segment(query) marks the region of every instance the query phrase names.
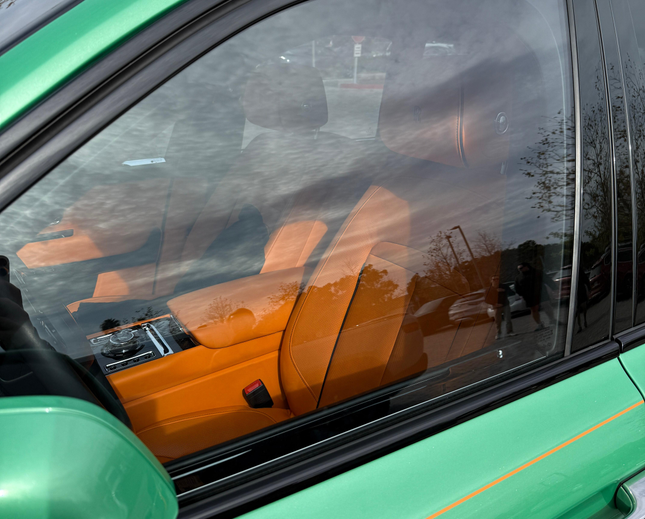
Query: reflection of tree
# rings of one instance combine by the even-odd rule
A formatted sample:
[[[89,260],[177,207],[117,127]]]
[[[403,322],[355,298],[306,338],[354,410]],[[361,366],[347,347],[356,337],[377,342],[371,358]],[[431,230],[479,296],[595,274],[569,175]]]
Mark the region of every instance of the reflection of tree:
[[[368,264],[363,267],[357,283],[354,276],[346,275],[331,283],[320,286],[313,286],[310,290],[320,303],[321,308],[342,304],[346,304],[345,298],[348,287],[355,291],[354,300],[368,301],[368,306],[360,308],[366,321],[382,315],[383,309],[388,308],[390,303],[405,293],[399,290],[399,284],[390,278],[386,269],[377,269],[372,264]]]
[[[4,7],[4,8],[8,8],[15,4],[15,2],[18,0],[0,0],[0,9]]]
[[[297,280],[289,283],[281,283],[276,293],[269,296],[269,304],[268,308],[269,312],[273,312],[285,304],[291,304],[301,292],[303,287]]]
[[[645,148],[643,144],[645,140],[645,77],[643,69],[640,65],[636,65],[627,52],[624,64],[624,74],[629,103],[630,128],[633,143],[632,154],[635,210],[637,215],[637,246],[639,251],[645,243],[645,206]],[[635,63],[641,62],[638,57]]]
[[[101,330],[105,331],[122,326],[148,320],[154,319],[163,315],[162,311],[154,309],[152,306],[149,306],[144,309],[136,310],[134,316],[129,319],[122,319],[108,318],[103,321],[100,326]]]
[[[645,72],[642,67],[640,55],[634,58],[627,52],[623,64],[623,71],[626,88],[629,111],[629,117],[632,147],[631,152],[633,176],[633,195],[634,209],[636,216],[636,251],[638,260],[637,285],[638,299],[642,298],[645,292],[642,268],[641,269],[642,253],[645,243],[645,145],[642,145],[645,141]],[[638,305],[636,323],[642,322],[642,305]],[[619,240],[624,242],[633,240],[621,239],[619,235]]]
[[[571,117],[563,117],[560,110],[557,116],[547,119],[545,124],[538,129],[539,139],[535,145],[527,147],[530,153],[520,159],[525,162],[525,167],[521,169],[525,176],[535,180],[529,199],[533,202],[532,207],[550,215],[553,222],[561,222],[572,218],[575,205],[575,166],[574,125]],[[561,232],[557,237],[562,238]]]
[[[502,250],[502,243],[500,238],[485,230],[479,230],[477,233],[477,237],[474,243],[473,249],[478,256],[493,256]]]
[[[208,321],[223,322],[232,314],[237,310],[243,307],[244,303],[243,301],[239,301],[235,302],[222,296],[217,296],[209,305],[206,312],[206,317]]]
[[[550,234],[557,238],[563,239],[567,258],[571,253],[571,238],[575,201],[575,168],[574,125],[572,116],[563,117],[560,111],[558,116],[548,119],[538,132],[541,138],[535,146],[529,147],[530,153],[521,159],[526,163],[522,170],[525,176],[536,180],[529,200],[533,201],[533,207],[548,215],[555,222],[565,222],[564,231]],[[612,193],[609,140],[607,134],[607,116],[604,91],[599,68],[598,77],[594,86],[597,94],[595,102],[586,104],[583,108],[583,165],[583,193],[582,208],[584,221],[583,234],[583,257],[584,268],[589,268],[601,256],[611,239],[612,205]]]
[[[462,270],[466,259],[465,253],[458,243],[450,243],[451,236],[449,232],[440,231],[430,238],[428,244],[425,256],[426,260],[424,264],[426,268],[424,273],[427,278],[437,285],[447,287],[455,284],[457,278],[466,278],[465,274]]]

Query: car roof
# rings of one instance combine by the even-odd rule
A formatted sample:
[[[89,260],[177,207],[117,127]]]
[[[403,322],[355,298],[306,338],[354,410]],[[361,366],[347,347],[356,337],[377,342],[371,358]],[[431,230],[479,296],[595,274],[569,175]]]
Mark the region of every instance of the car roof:
[[[81,1],[59,0],[56,4],[60,10],[59,15],[36,9],[42,16],[40,24],[23,24],[22,29],[17,27],[13,38],[9,37],[6,50],[3,54],[0,47],[0,132],[37,103],[122,42],[173,8],[188,0],[85,0]],[[0,17],[27,0],[9,0],[11,8],[6,0],[0,13]],[[17,10],[11,15],[17,19],[19,14]]]
[[[0,55],[5,52],[48,23],[82,0],[50,0],[46,2],[39,0],[0,0]]]

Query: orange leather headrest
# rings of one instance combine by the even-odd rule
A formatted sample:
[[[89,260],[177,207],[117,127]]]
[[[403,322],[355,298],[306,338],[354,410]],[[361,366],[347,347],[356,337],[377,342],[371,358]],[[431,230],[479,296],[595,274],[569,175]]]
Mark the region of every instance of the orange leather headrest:
[[[390,68],[385,83],[379,122],[380,137],[387,147],[397,153],[417,158],[458,167],[478,167],[502,163],[508,158],[512,115],[512,71],[504,69],[497,59],[473,65],[464,55],[428,56],[413,59],[401,59]]]
[[[317,129],[327,123],[328,117],[327,101],[323,82],[319,71],[312,67],[286,64],[268,65],[254,71],[247,82],[243,98],[243,105],[246,117],[252,123],[262,127],[287,132]]]

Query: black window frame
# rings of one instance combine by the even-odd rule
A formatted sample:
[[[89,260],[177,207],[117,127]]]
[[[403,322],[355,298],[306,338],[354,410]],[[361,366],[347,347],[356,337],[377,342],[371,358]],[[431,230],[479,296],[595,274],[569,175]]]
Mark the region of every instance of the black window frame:
[[[277,499],[425,438],[609,360],[617,357],[621,349],[621,342],[608,340],[571,355],[570,348],[575,309],[570,305],[565,356],[530,370],[520,369],[456,392],[406,411],[361,424],[351,423],[356,409],[366,409],[386,399],[402,385],[385,388],[329,409],[325,409],[252,435],[166,464],[166,468],[174,479],[211,465],[229,462],[232,468],[241,460],[235,454],[244,450],[252,442],[269,442],[287,431],[319,426],[334,419],[345,421],[344,430],[333,438],[255,467],[227,477],[223,483],[192,493],[189,499],[180,495],[180,517],[232,517]],[[57,91],[0,134],[0,212],[65,158],[150,92],[217,45],[260,20],[303,1],[275,0],[190,0],[134,37],[93,67]],[[581,142],[578,69],[577,42],[573,0],[565,0],[568,12],[576,131],[576,179],[580,180]],[[580,203],[576,202],[574,256],[571,293],[576,294],[576,261],[580,253]]]

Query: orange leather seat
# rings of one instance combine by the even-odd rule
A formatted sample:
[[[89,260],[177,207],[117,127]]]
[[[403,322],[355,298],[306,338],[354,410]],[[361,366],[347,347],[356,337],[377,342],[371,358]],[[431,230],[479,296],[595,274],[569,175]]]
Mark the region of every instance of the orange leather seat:
[[[243,102],[248,121],[276,131],[259,134],[247,146],[230,172],[219,184],[197,220],[185,242],[179,264],[181,283],[193,281],[194,291],[172,299],[168,304],[178,318],[200,343],[210,349],[237,345],[242,348],[245,341],[283,332],[301,283],[306,279],[304,267],[315,263],[355,202],[368,184],[351,168],[354,163],[363,164],[363,155],[350,139],[318,130],[327,122],[327,109],[323,83],[319,73],[313,68],[279,65],[257,70],[248,81]],[[250,206],[258,211],[269,235],[260,274],[264,280],[283,279],[274,288],[284,292],[267,295],[290,299],[292,306],[281,305],[279,315],[256,323],[252,313],[262,313],[262,308],[255,308],[250,302],[260,294],[249,294],[242,285],[256,282],[254,276],[217,284],[209,288],[200,262],[217,236],[239,221],[240,213]],[[204,447],[251,431],[252,411],[247,407],[231,406],[229,400],[221,399],[227,413],[208,409],[149,423],[135,430],[161,460],[195,451],[199,444]],[[244,330],[240,319],[228,319],[224,322],[200,327],[200,320],[206,319],[204,311],[214,298],[226,299],[228,306],[244,293],[241,302],[250,315],[249,330]],[[267,415],[281,420],[291,416],[289,409],[269,409],[258,413],[258,427],[266,426]],[[230,417],[228,426],[219,425],[220,433],[201,434],[209,420],[222,424]],[[284,274],[295,268],[300,272],[298,279],[288,281]],[[240,380],[239,392],[251,380]],[[142,423],[135,414],[133,424]],[[231,340],[222,338],[230,332]],[[116,375],[115,380],[128,378]],[[295,293],[290,289],[295,282]]]
[[[471,330],[465,335],[459,331],[428,346],[416,329],[406,330],[405,321],[410,319],[410,304],[421,278],[431,285],[433,298],[464,294],[472,290],[465,278],[454,272],[444,276],[428,268],[428,251],[433,237],[459,223],[470,235],[483,228],[495,238],[501,238],[506,178],[499,172],[509,153],[509,133],[496,131],[495,120],[500,111],[511,117],[511,81],[500,70],[465,82],[461,68],[444,60],[418,59],[413,62],[401,62],[391,70],[384,89],[379,125],[380,137],[397,165],[368,189],[346,219],[327,248],[293,308],[282,341],[279,360],[280,380],[289,409],[255,410],[223,407],[177,417],[139,431],[140,438],[163,460],[265,427],[269,423],[305,413],[426,370],[430,356],[434,365],[485,346],[487,341]],[[298,258],[315,232],[309,231],[296,249]],[[294,154],[294,163],[304,159]]]

